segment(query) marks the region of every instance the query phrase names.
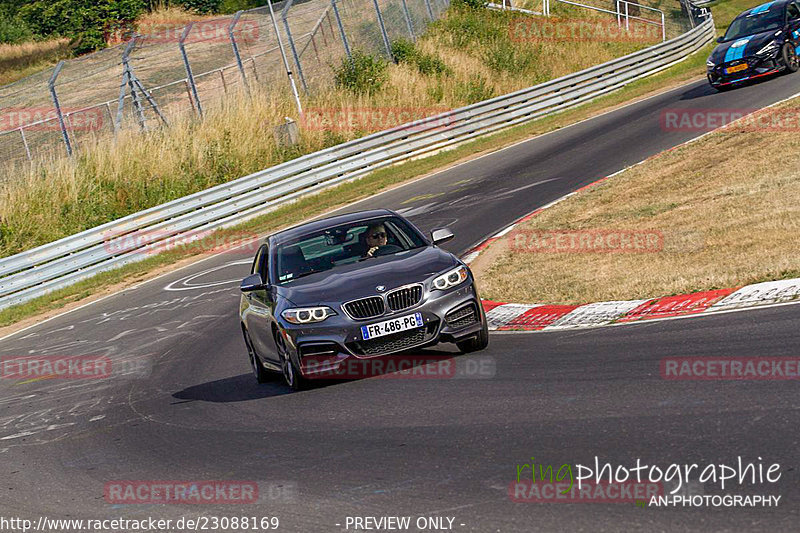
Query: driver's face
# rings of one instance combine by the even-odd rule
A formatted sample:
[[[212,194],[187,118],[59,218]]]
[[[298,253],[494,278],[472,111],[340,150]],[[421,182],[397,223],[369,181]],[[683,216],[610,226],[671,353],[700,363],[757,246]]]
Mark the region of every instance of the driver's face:
[[[385,228],[382,225],[377,227],[370,228],[367,230],[366,243],[371,247],[378,246],[382,246],[386,245],[387,241],[387,236]]]

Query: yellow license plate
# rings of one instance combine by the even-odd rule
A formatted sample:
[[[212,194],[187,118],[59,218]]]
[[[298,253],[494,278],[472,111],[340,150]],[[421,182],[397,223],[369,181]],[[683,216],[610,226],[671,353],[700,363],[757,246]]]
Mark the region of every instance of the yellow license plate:
[[[735,66],[726,68],[726,73],[730,74],[746,70],[748,68],[747,64],[742,64]]]

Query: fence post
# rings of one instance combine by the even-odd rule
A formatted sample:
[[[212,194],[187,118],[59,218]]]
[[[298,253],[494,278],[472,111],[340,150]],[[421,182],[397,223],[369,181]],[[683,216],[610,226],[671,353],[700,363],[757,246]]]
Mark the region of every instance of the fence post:
[[[135,109],[140,127],[143,131],[147,129],[145,116],[139,99],[132,69],[129,63],[129,54],[136,42],[138,36],[134,36],[124,51],[122,58],[123,68],[127,75],[127,80],[129,87],[133,104]]]
[[[337,4],[337,0],[331,0],[331,2],[340,32],[342,39],[343,44],[348,58],[352,58],[352,56],[344,29],[338,9]]]
[[[388,57],[390,60],[395,61],[391,52],[391,47],[386,30],[384,23],[383,18],[381,14],[377,0],[372,0],[376,11],[377,18]]]
[[[62,134],[62,136],[68,155],[72,156],[73,152],[68,133],[66,127],[55,87],[56,80],[64,64],[62,59],[56,66],[48,84],[52,99],[54,104]]]
[[[413,41],[416,40],[413,28],[412,20],[411,19],[406,0],[402,0],[402,4],[408,30]]]
[[[290,46],[301,82],[305,93],[308,94],[308,89],[300,61],[287,19],[287,13],[293,2],[293,0],[289,0],[288,2],[282,11],[281,16]]]
[[[233,31],[235,26],[238,22],[242,12],[241,10],[237,12],[228,28],[228,33],[237,64],[239,70],[242,78],[245,89],[249,96],[249,87],[247,79],[237,43]]]
[[[115,130],[115,134],[119,132],[123,115],[125,91],[129,84],[130,73],[128,67],[128,63],[127,58],[135,43],[136,35],[134,35],[128,43],[122,55],[123,72],[118,100],[117,112],[114,125]]]
[[[279,33],[279,29],[274,14],[272,3],[268,1],[267,4],[269,8],[270,15],[281,55],[290,83],[300,117],[304,115],[296,86],[285,52],[281,38]]]
[[[429,16],[432,22],[434,20],[434,16],[430,2],[430,0],[424,0],[425,5]]]
[[[19,129],[27,157],[29,161],[32,161],[31,153],[27,141],[26,137],[24,133],[24,127],[20,127]]]
[[[201,103],[198,94],[191,68],[185,48],[185,40],[192,27],[195,22],[191,22],[185,27],[179,42],[179,47],[183,60],[188,82],[190,86],[198,114],[203,118],[203,112]]]

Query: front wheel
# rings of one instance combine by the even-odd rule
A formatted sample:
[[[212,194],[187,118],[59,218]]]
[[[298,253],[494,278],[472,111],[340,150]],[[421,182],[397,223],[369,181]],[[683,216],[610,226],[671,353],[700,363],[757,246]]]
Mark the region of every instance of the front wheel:
[[[269,375],[262,365],[259,357],[256,353],[252,342],[246,329],[243,326],[243,334],[248,353],[248,357],[254,376],[258,383],[266,383],[269,379]]]
[[[489,341],[488,326],[484,320],[483,328],[479,331],[477,335],[466,340],[457,342],[456,345],[462,353],[468,353],[483,350],[488,346]]]
[[[797,71],[800,67],[800,60],[798,60],[798,56],[796,50],[789,42],[784,44],[782,51],[782,59],[788,73],[793,73]]]
[[[304,390],[307,386],[307,380],[301,374],[299,370],[292,360],[285,344],[285,341],[279,332],[275,332],[275,340],[277,348],[284,380],[289,387],[295,391]]]

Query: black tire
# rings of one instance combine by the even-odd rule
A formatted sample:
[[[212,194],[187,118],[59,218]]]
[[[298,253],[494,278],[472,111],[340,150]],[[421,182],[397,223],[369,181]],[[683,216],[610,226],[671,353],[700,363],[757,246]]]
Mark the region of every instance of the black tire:
[[[253,346],[252,342],[246,329],[242,328],[244,339],[248,353],[248,357],[254,376],[259,384],[269,381],[270,377],[268,373],[264,368]]]
[[[782,51],[782,58],[786,73],[793,73],[800,69],[800,61],[794,47],[788,42],[784,44]]]
[[[308,382],[301,374],[299,370],[289,354],[282,336],[276,331],[274,336],[282,371],[284,381],[292,390],[297,391],[303,390],[308,387]]]
[[[477,335],[466,340],[457,342],[456,345],[462,353],[467,353],[479,351],[484,349],[488,346],[489,340],[488,326],[484,318],[483,328],[478,333]]]

